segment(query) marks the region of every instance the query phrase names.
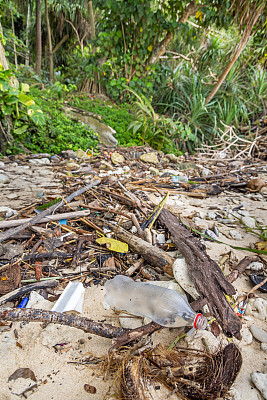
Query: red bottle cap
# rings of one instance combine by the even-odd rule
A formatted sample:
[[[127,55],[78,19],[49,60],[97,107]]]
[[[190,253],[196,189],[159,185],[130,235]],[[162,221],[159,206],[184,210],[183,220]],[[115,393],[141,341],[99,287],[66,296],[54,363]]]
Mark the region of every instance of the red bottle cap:
[[[207,321],[206,317],[205,317],[200,313],[198,313],[195,318],[194,323],[194,328],[197,329],[205,329],[207,325]]]

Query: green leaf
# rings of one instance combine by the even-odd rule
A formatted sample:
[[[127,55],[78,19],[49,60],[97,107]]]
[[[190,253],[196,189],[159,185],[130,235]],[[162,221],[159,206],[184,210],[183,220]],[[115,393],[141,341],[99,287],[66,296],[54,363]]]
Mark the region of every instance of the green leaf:
[[[26,93],[29,92],[30,88],[30,86],[26,83],[21,83],[21,91],[22,93]]]
[[[26,130],[27,132],[28,126],[29,125],[22,125],[21,127],[14,129],[14,130],[13,132],[19,135],[25,132]]]
[[[35,103],[33,99],[32,99],[28,96],[22,93],[19,93],[18,96],[18,101],[24,105],[28,107],[34,105],[35,105]]]
[[[45,117],[41,109],[36,105],[29,107],[28,110],[28,114],[32,121],[37,125],[43,125],[45,122]]]

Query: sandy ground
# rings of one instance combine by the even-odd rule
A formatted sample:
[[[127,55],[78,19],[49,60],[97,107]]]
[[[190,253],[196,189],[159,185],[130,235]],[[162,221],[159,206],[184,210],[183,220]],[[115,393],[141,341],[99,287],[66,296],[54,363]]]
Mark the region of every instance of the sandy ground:
[[[0,326],[0,400],[14,400],[22,397],[15,394],[23,391],[26,387],[35,383],[28,379],[18,379],[14,381],[8,381],[9,376],[19,368],[30,368],[35,374],[37,381],[37,388],[25,396],[31,400],[71,400],[75,399],[84,400],[109,400],[117,398],[118,392],[116,385],[118,377],[105,380],[98,367],[89,364],[83,365],[78,363],[92,355],[96,357],[106,355],[112,344],[110,340],[87,334],[78,329],[49,324],[45,326],[39,323],[16,323],[12,323],[11,330]],[[230,192],[203,200],[191,199],[184,196],[171,196],[166,207],[185,216],[193,213],[200,216],[208,227],[213,227],[214,221],[204,219],[206,212],[210,210],[218,210],[244,202],[246,210],[262,224],[267,225],[267,204],[262,196],[254,195],[243,195]],[[250,373],[254,371],[266,372],[266,365],[267,353],[261,350],[259,342],[254,339],[249,345],[243,340],[239,342],[234,340],[241,348],[243,359],[243,366],[234,386],[240,395],[235,394],[235,400],[259,400],[263,398],[251,382]],[[83,308],[83,315],[97,321],[106,322],[119,326],[119,321],[115,313],[111,310],[105,310],[102,304],[105,289],[99,285],[86,289]],[[242,241],[235,241],[229,238],[229,230],[234,228],[216,222],[222,241],[244,247],[258,240],[254,235],[248,233],[239,225],[233,227],[243,233]],[[218,261],[224,253],[231,251],[231,258],[236,263],[250,253],[240,250],[233,250],[227,245],[206,242],[208,252],[213,259]],[[154,344],[160,343],[170,345],[180,332],[176,329],[166,329],[154,334],[153,339]],[[259,319],[258,313],[243,318],[245,332],[252,323],[266,329],[266,321]],[[251,289],[252,285],[248,277],[243,276],[234,285],[240,294]],[[84,388],[85,383],[93,386],[97,389],[95,394],[86,392]],[[257,296],[267,300],[267,295],[257,291]],[[159,197],[151,196],[152,200],[156,203],[160,201]],[[64,343],[57,352],[53,346]],[[50,309],[54,305],[46,303],[45,308]],[[222,334],[220,338],[225,344],[227,340]],[[12,208],[12,199],[8,198],[8,203]],[[178,398],[172,395],[171,399]],[[265,181],[267,176],[262,176]]]

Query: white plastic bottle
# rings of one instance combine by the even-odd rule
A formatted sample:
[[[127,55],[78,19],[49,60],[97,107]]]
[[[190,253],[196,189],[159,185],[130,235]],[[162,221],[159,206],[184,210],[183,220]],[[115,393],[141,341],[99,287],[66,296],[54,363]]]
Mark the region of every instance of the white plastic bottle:
[[[168,289],[148,283],[142,282],[135,282],[128,277],[122,275],[118,275],[105,283],[106,292],[105,297],[105,302],[111,306],[119,310],[123,310],[135,315],[149,318],[161,325],[167,327],[174,327],[191,326],[197,329],[205,329],[207,322],[206,318],[201,314],[196,314],[190,306],[186,298],[174,290]]]

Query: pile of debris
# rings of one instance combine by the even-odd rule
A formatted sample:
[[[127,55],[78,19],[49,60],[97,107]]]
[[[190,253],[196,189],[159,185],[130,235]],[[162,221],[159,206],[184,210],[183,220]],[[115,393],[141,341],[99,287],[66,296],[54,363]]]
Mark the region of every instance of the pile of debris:
[[[106,365],[106,376],[121,376],[120,389],[124,399],[153,399],[166,398],[166,389],[177,399],[214,399],[225,396],[235,380],[242,365],[242,356],[238,344],[245,331],[247,340],[252,335],[261,342],[262,352],[266,351],[266,332],[252,322],[249,330],[241,327],[246,315],[259,316],[263,323],[267,314],[266,285],[267,221],[261,210],[266,206],[267,189],[266,180],[266,162],[258,160],[208,159],[203,156],[185,158],[168,155],[141,146],[113,150],[103,149],[98,153],[65,151],[58,156],[45,154],[30,156],[19,155],[1,160],[0,183],[0,319],[4,332],[14,329],[10,321],[17,323],[38,321],[47,324],[60,324],[78,328],[90,334],[113,339],[108,359],[94,357],[86,361],[81,357],[79,361],[81,365],[96,363]],[[201,333],[226,339],[223,346],[206,352],[194,346],[194,335],[189,336],[189,327],[171,328],[178,338],[168,347],[156,346],[147,340],[165,329],[155,322],[143,323],[140,319],[121,317],[113,324],[76,315],[83,312],[82,304],[84,291],[103,286],[116,275],[125,275],[136,281],[146,281],[171,289],[180,290],[188,299],[193,310],[204,313],[209,322],[209,328]],[[14,385],[8,390],[25,397],[33,395],[42,384],[25,369],[9,376],[9,382],[24,378],[32,380],[28,386],[15,392]],[[266,373],[254,372],[251,379],[266,399]],[[244,287],[236,289],[232,284],[247,276]],[[101,397],[92,385],[85,385],[85,391]],[[42,298],[52,305],[42,309]]]

